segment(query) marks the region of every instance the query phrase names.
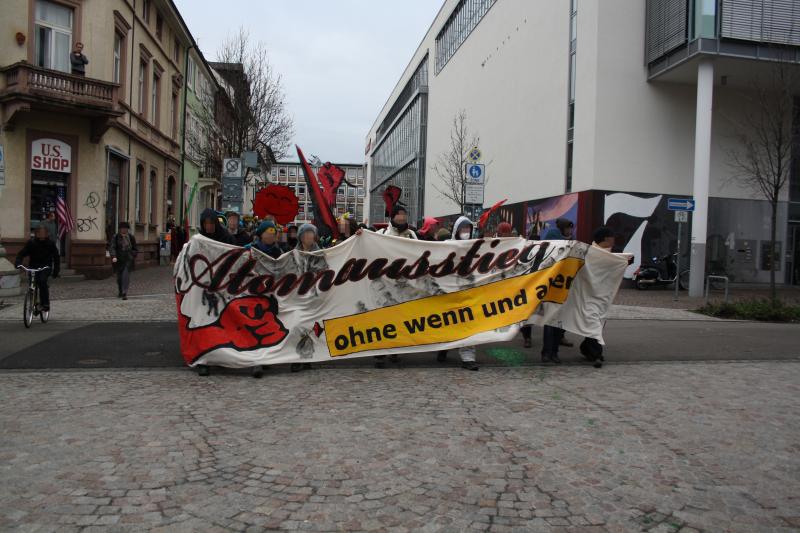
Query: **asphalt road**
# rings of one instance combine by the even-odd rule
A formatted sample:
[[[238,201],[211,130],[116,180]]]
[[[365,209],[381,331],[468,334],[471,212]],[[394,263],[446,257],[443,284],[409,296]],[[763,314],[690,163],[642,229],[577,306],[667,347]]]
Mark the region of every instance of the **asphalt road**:
[[[51,322],[47,324],[36,322],[27,331],[20,322],[0,322],[0,369],[136,368],[182,367],[176,324],[168,323],[103,323]],[[606,363],[630,362],[737,360],[783,360],[800,359],[800,325],[741,322],[626,320],[611,320],[606,325]],[[538,364],[541,336],[539,328],[534,328],[533,349],[523,349],[521,339],[511,342],[479,346],[478,360],[483,364],[514,366]],[[433,354],[402,355],[399,367],[438,366]],[[562,349],[561,358],[565,363],[586,364],[575,347]],[[319,365],[356,366],[373,365],[370,357]],[[458,365],[458,355],[452,352],[448,364]],[[579,340],[575,335],[567,334],[571,341]],[[285,368],[275,368],[278,373]]]

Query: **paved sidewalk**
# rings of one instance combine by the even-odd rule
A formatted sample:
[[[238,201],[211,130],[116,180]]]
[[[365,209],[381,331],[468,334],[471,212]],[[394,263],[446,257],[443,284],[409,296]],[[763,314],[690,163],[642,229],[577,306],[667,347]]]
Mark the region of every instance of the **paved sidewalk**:
[[[578,531],[792,531],[800,527],[800,419],[800,363],[762,363],[612,365],[598,372],[590,368],[485,369],[477,374],[447,369],[365,370],[325,370],[266,376],[262,381],[231,374],[201,379],[185,371],[0,373],[0,528],[103,531],[123,526],[169,531],[272,529],[302,530],[545,531],[561,527]]]

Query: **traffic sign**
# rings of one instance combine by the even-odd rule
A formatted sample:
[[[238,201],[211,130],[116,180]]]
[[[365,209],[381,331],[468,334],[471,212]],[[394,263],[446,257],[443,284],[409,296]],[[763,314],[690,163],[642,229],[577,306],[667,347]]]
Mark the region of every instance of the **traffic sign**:
[[[483,184],[479,184],[467,183],[465,186],[465,204],[478,204],[482,205],[484,202],[484,188]]]
[[[473,163],[477,163],[481,158],[482,154],[477,145],[470,150],[468,157]]]
[[[677,211],[694,211],[695,207],[695,203],[694,199],[670,198],[669,197],[667,205],[668,210]]]
[[[243,169],[243,163],[242,159],[224,159],[223,163],[222,174],[222,178],[244,178]]]
[[[484,184],[485,178],[485,165],[481,164],[466,164],[466,182],[473,184]]]
[[[687,223],[688,221],[688,211],[675,211],[675,222],[682,223]]]

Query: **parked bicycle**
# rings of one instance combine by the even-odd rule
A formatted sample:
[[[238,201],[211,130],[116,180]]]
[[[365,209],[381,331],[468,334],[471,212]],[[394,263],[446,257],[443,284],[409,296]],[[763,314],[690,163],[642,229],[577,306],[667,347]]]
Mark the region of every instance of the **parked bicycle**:
[[[28,277],[28,288],[25,295],[23,309],[23,321],[26,328],[30,328],[34,316],[39,316],[42,323],[46,323],[49,318],[49,309],[43,310],[39,300],[39,288],[36,279],[36,273],[50,268],[48,266],[36,269],[31,269],[21,265],[16,268],[18,268],[26,272]]]

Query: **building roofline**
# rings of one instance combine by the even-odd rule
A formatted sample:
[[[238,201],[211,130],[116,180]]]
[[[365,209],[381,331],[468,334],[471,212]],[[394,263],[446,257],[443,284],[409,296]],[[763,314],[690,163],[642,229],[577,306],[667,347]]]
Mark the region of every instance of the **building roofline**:
[[[414,58],[421,49],[423,44],[430,33],[448,1],[449,0],[443,0],[441,7],[434,17],[430,24],[410,58],[406,66],[402,72],[395,85],[391,90],[384,104],[369,129],[366,136],[368,138],[371,132],[375,129],[388,107],[393,103],[392,96],[404,80],[406,74],[413,63]]]

